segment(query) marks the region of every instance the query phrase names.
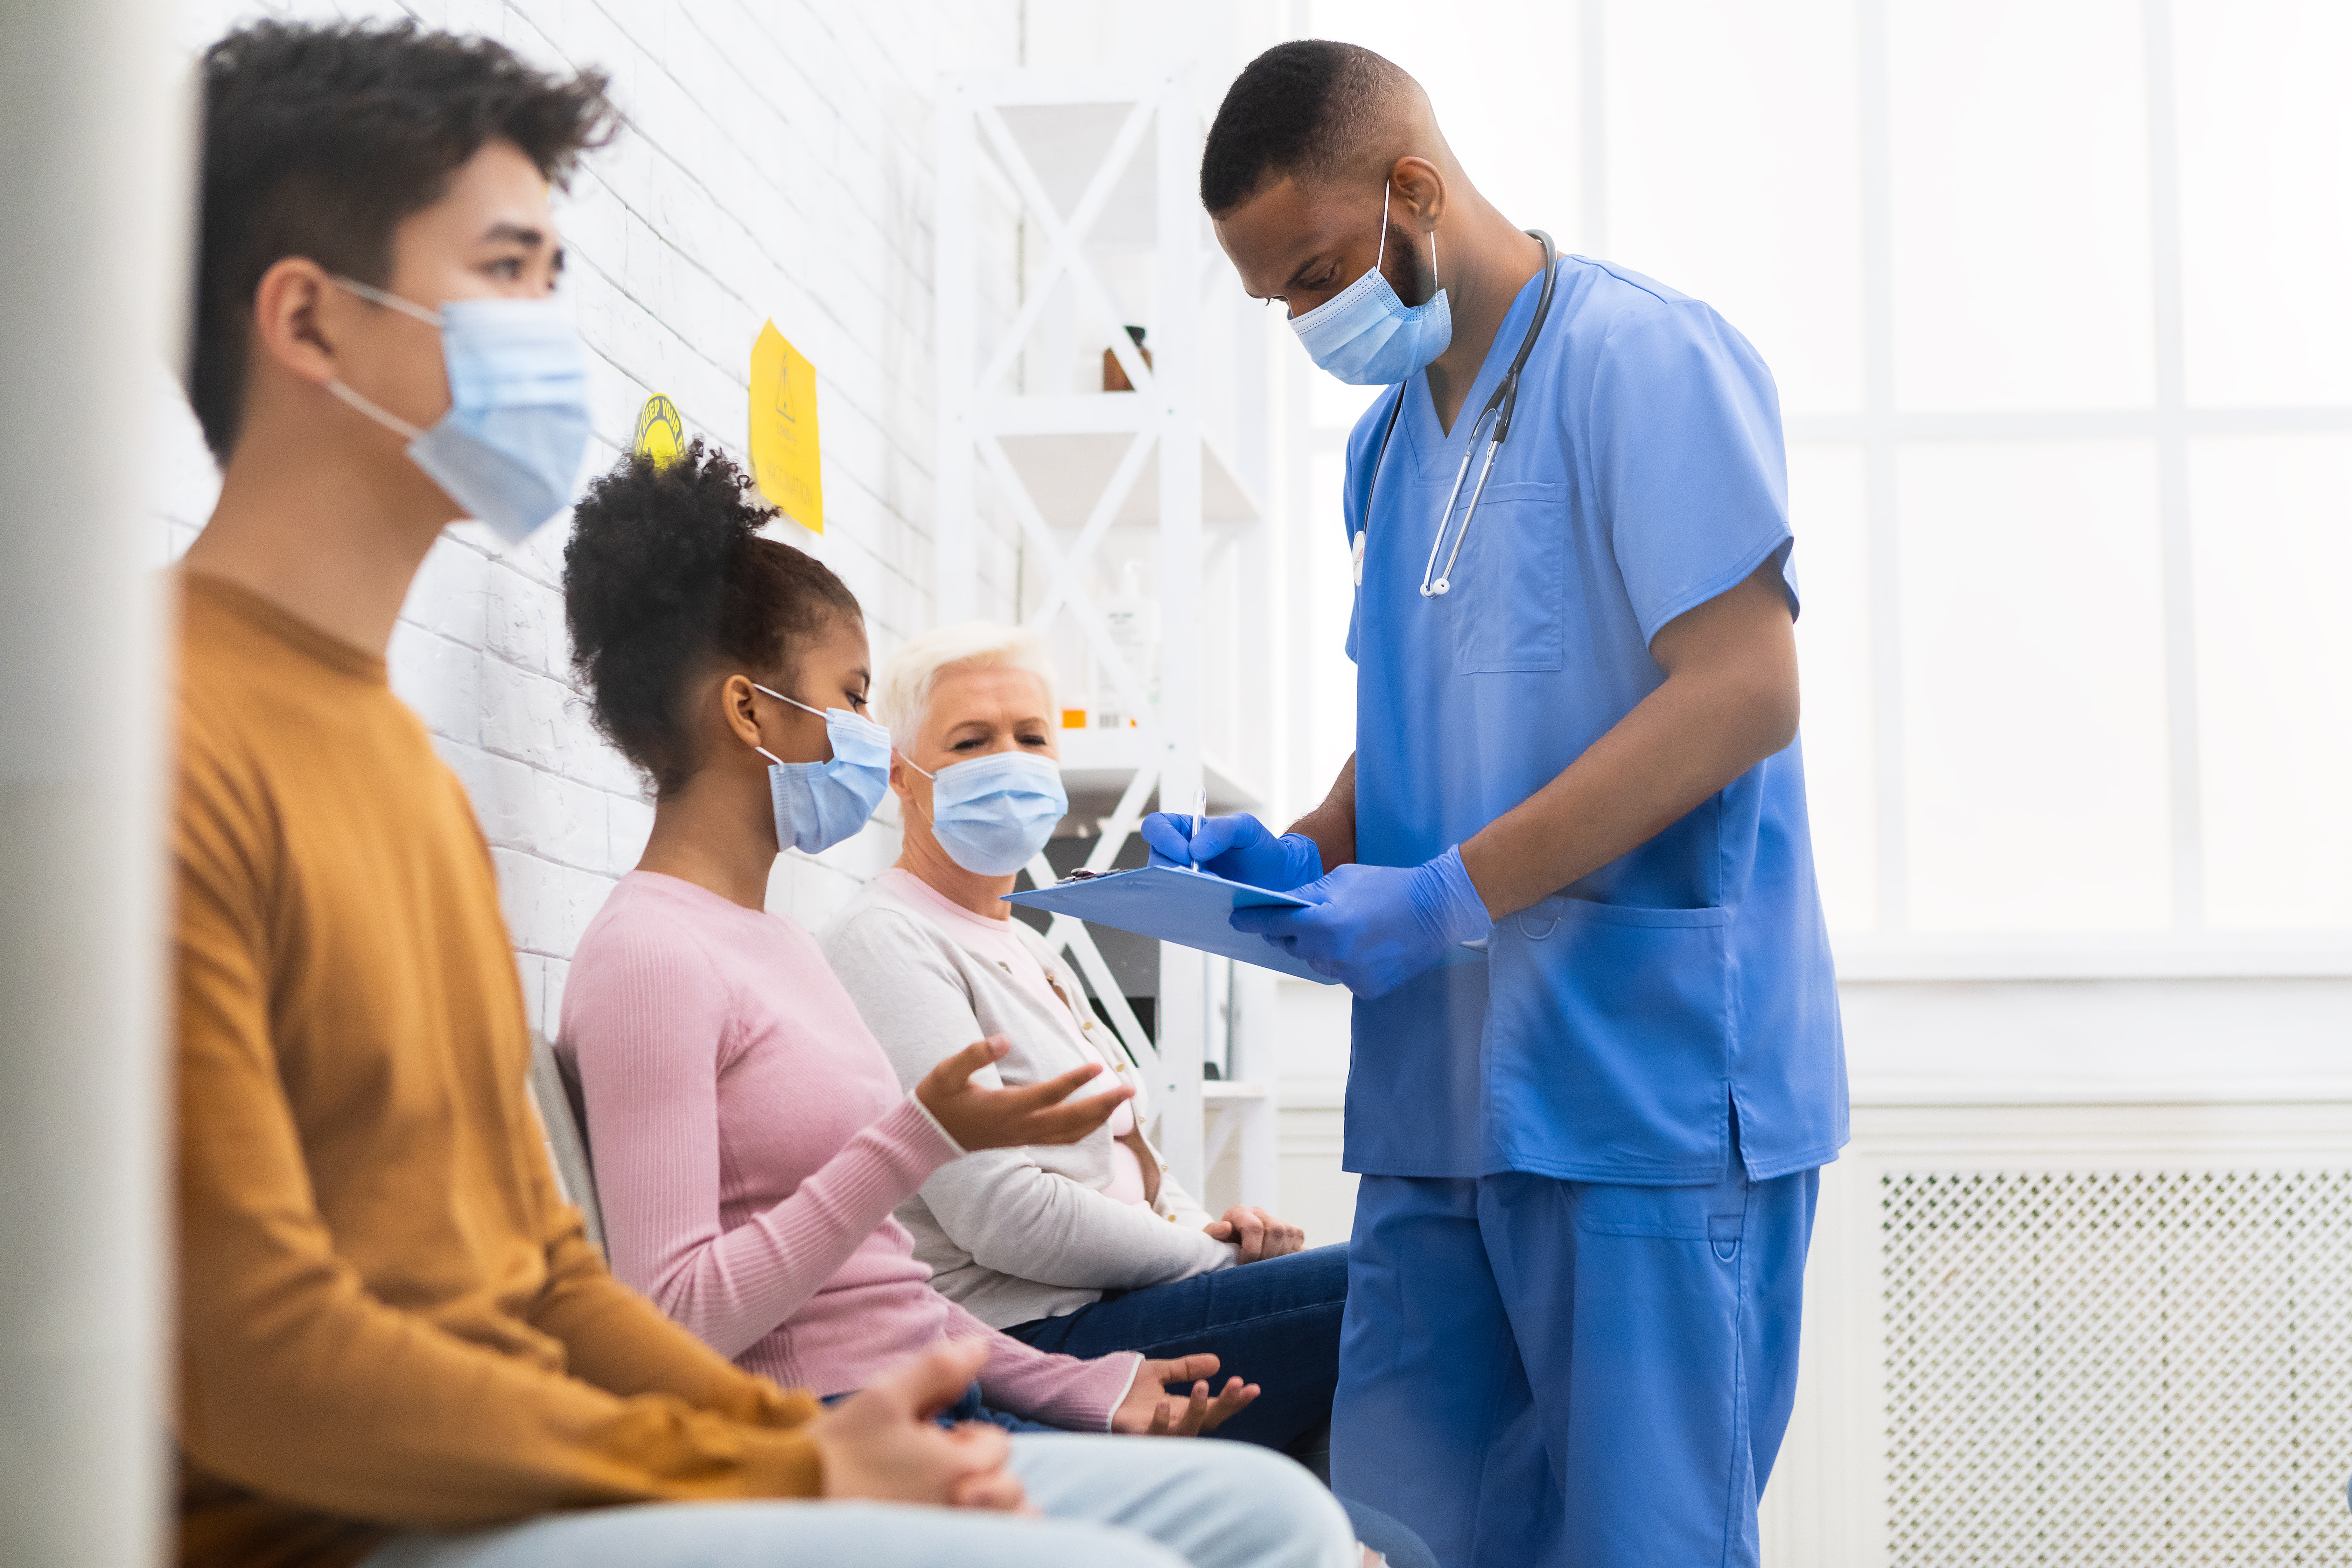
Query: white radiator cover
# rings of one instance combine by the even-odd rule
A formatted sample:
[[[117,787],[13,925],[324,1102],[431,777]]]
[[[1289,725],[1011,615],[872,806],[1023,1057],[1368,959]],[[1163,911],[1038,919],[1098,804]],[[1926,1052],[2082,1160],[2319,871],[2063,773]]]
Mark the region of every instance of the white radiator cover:
[[[2352,1167],[2298,1170],[1887,1171],[1877,1178],[1885,1322],[1886,1561],[1897,1568],[1967,1563],[2100,1565],[2343,1563],[2352,1545],[2343,1483],[2352,1466]]]
[[[1825,1170],[1811,1270],[1799,1408],[1765,1500],[1765,1560],[1770,1568],[2159,1568],[2174,1565],[2352,1563],[2352,1103],[2335,1098],[2288,1103],[1859,1105],[1848,1155]]]

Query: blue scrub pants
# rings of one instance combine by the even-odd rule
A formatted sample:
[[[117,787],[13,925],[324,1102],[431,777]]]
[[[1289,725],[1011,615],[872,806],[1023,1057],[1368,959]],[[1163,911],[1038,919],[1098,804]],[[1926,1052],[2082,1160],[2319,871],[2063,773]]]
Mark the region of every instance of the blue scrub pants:
[[[1734,1157],[1732,1172],[1712,1186],[1601,1185],[1513,1172],[1473,1179],[1365,1175],[1359,1190],[1333,1426],[1332,1486],[1344,1495],[1373,1499],[1427,1541],[1443,1568],[1746,1568],[1758,1563],[1757,1506],[1790,1415],[1796,1383],[1802,1278],[1818,1192],[1818,1171],[1750,1183]]]

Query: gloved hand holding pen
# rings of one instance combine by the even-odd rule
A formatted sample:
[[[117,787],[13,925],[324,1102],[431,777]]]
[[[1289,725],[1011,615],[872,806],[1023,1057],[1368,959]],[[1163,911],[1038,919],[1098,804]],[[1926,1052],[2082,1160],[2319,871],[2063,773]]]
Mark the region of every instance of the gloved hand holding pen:
[[[1324,876],[1320,852],[1313,840],[1299,833],[1275,837],[1259,819],[1246,814],[1198,818],[1156,811],[1144,817],[1139,832],[1151,850],[1150,866],[1197,867],[1223,879],[1278,891],[1300,889]]]
[[[1340,866],[1316,882],[1289,890],[1316,906],[1305,910],[1273,907],[1235,910],[1230,921],[1235,931],[1255,931],[1363,998],[1382,997],[1429,967],[1453,945],[1486,937],[1493,928],[1489,913],[1464,868],[1457,846],[1417,868],[1399,868],[1350,864]]]

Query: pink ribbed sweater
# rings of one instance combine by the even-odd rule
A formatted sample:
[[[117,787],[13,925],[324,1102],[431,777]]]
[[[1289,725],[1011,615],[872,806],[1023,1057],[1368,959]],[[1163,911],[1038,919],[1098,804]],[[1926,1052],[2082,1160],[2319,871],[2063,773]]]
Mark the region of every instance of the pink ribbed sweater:
[[[933,1290],[892,1210],[960,1150],[898,1084],[892,1067],[807,931],[789,920],[747,910],[690,882],[641,870],[623,878],[583,938],[566,979],[558,1049],[574,1063],[583,1089],[591,1153],[615,1274],[746,1370],[826,1395],[857,1388],[894,1363],[945,1338],[987,1337],[993,1346],[981,1380],[990,1405],[1060,1426],[1103,1431],[1140,1362],[1129,1353],[1087,1361],[1038,1352],[992,1330]]]

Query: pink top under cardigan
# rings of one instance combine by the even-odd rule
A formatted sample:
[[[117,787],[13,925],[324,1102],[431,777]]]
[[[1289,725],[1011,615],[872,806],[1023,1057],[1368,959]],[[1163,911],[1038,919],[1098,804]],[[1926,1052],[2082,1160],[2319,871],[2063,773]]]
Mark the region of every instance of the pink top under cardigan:
[[[827,1395],[857,1388],[911,1354],[948,1338],[987,1337],[993,1345],[981,1379],[989,1404],[1054,1426],[1103,1431],[1141,1361],[1129,1352],[1087,1361],[1038,1352],[992,1330],[933,1289],[892,1209],[961,1151],[909,1095],[809,934],[791,920],[750,910],[679,879],[640,871],[623,878],[584,934],[565,982],[558,1050],[573,1063],[582,1083],[591,1154],[615,1274],[746,1370]]]

